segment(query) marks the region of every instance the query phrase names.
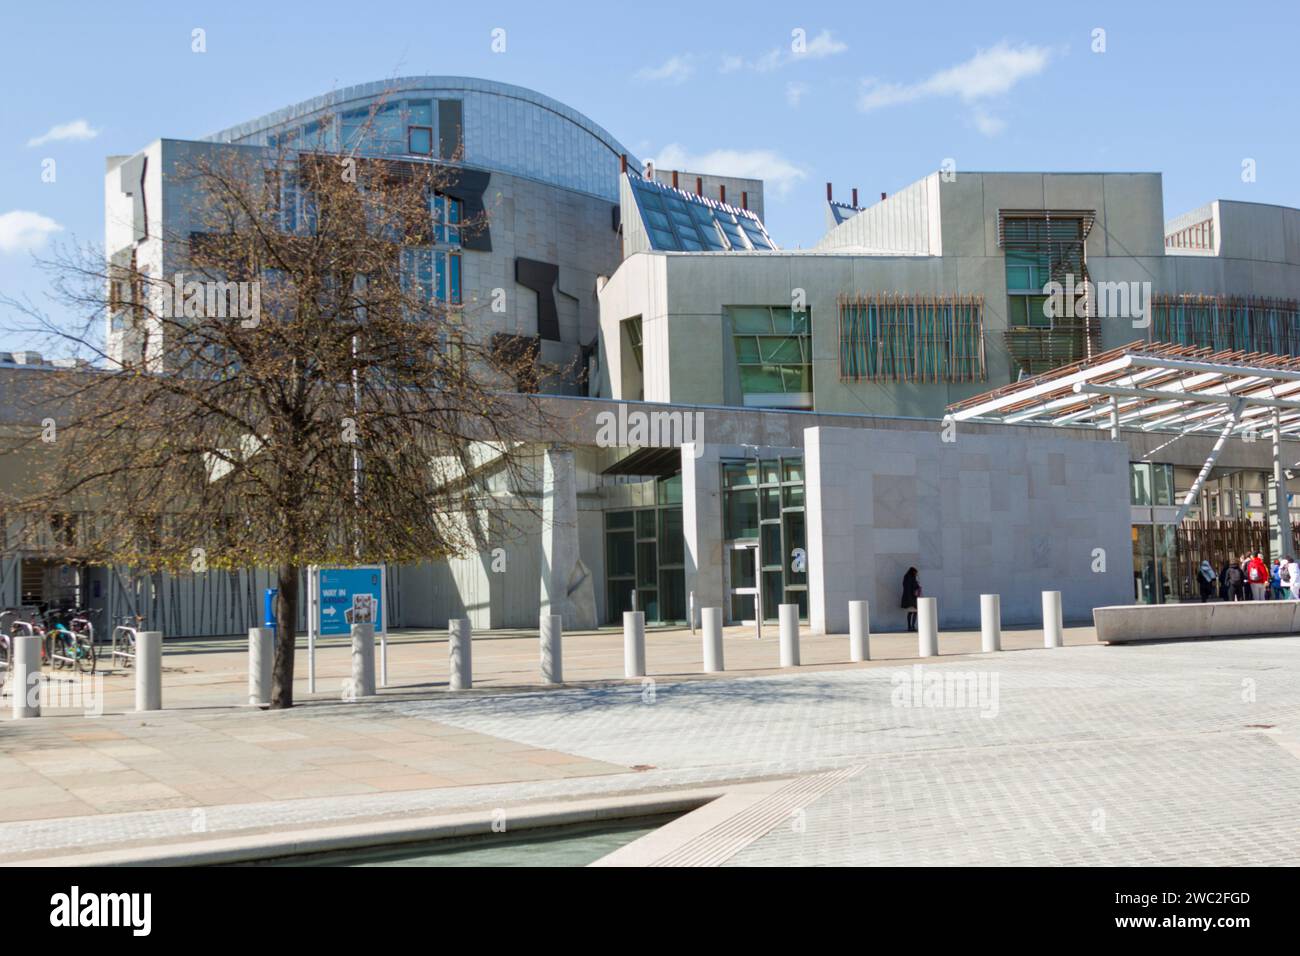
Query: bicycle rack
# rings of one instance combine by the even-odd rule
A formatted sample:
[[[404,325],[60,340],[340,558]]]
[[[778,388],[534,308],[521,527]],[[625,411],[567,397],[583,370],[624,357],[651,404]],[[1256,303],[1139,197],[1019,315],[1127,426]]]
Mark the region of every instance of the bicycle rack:
[[[124,625],[119,625],[114,628],[112,636],[112,642],[110,658],[110,666],[116,666],[116,661],[120,656],[124,661],[123,667],[130,667],[136,657],[135,653],[137,629]],[[118,646],[119,634],[123,635],[123,649],[119,650]]]

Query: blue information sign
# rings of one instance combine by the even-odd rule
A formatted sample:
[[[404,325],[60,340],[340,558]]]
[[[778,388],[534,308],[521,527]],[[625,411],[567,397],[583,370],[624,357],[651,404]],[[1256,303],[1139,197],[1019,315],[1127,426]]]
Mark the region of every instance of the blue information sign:
[[[319,572],[320,615],[320,635],[349,635],[352,622],[373,623],[376,634],[382,632],[382,571],[376,567],[322,569]]]

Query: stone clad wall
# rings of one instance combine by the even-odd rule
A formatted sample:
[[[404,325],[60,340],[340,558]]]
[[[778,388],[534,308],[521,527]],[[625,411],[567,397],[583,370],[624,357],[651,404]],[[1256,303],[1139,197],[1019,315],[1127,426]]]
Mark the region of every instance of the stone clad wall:
[[[805,430],[811,628],[815,631],[843,632],[848,630],[847,601],[868,599],[873,629],[902,629],[901,580],[909,565],[918,567],[925,596],[937,598],[941,627],[977,627],[980,593],[1000,593],[1004,624],[1040,624],[1042,590],[1061,590],[1066,621],[1090,621],[1093,607],[1128,602],[1131,590],[1131,536],[1128,500],[1128,448],[1124,443],[1038,435],[1030,442],[1017,435],[963,434],[958,426],[951,443],[942,442],[939,421],[931,432],[818,427]],[[1093,571],[1101,548],[1105,572]]]

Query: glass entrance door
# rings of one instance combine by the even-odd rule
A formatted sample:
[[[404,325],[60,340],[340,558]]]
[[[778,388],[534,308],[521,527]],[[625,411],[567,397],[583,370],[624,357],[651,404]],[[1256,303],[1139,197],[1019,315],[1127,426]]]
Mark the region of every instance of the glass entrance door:
[[[754,624],[761,593],[758,571],[758,541],[736,541],[730,546],[728,568],[728,624]]]

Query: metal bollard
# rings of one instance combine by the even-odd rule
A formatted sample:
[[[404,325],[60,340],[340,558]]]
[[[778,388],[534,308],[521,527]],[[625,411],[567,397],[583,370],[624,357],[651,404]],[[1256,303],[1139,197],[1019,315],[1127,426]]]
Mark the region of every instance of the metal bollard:
[[[161,659],[163,634],[159,631],[139,631],[136,636],[136,657],[135,661],[136,673],[135,699],[137,711],[149,711],[162,709]]]
[[[1044,644],[1045,648],[1063,647],[1062,603],[1060,591],[1042,591],[1042,597]]]
[[[688,606],[687,604],[689,626],[692,634],[695,635],[697,626],[696,621],[695,592],[691,590],[688,594]]]
[[[449,689],[454,691],[472,688],[472,633],[470,620],[467,618],[449,619],[448,625],[450,669]]]
[[[870,661],[869,603],[865,601],[851,601],[848,603],[850,628],[850,659],[854,662]]]
[[[540,618],[540,656],[541,676],[544,683],[551,684],[563,684],[562,663],[562,615],[543,614]]]
[[[369,623],[356,623],[351,625],[351,681],[348,698],[354,700],[364,697],[370,697],[376,695],[375,666],[374,625]]]
[[[935,656],[939,655],[937,613],[937,599],[932,597],[918,597],[917,612],[918,640],[918,657],[924,657]]]
[[[782,667],[800,666],[799,629],[799,607],[795,604],[780,604],[779,612],[780,663]]]
[[[248,690],[248,703],[253,706],[269,705],[271,693],[274,631],[271,627],[253,627],[249,629]]]
[[[1001,632],[1000,621],[1000,594],[982,594],[980,599],[981,617],[982,652],[987,653],[1000,651]]]
[[[41,717],[40,691],[41,671],[41,638],[33,635],[13,635],[11,639],[12,656],[9,677],[12,700],[12,717],[16,719]]]
[[[704,671],[710,673],[722,672],[724,668],[724,656],[721,608],[708,607],[701,610],[702,619]]]
[[[644,677],[646,673],[645,654],[645,619],[643,611],[628,611],[623,614],[624,630],[624,646],[625,678]]]

